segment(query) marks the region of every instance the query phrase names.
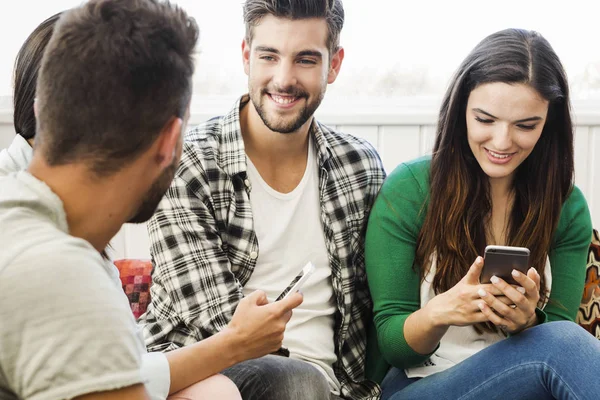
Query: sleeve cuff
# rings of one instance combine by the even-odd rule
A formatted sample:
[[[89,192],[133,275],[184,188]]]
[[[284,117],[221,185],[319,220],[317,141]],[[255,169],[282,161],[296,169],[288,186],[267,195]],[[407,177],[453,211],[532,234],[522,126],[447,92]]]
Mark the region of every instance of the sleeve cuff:
[[[165,354],[160,352],[151,352],[143,355],[142,360],[142,375],[144,379],[147,392],[148,392],[152,400],[164,400],[168,397],[170,386],[170,367]]]
[[[538,308],[536,308],[535,311],[538,323],[536,324],[540,325],[547,322],[547,315],[542,309]]]

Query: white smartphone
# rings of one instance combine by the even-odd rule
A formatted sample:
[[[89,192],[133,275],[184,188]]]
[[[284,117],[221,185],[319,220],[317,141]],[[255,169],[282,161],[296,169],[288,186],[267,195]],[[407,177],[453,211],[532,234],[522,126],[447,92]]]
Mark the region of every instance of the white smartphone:
[[[528,261],[530,252],[527,248],[522,247],[504,246],[490,245],[485,248],[484,265],[480,280],[481,283],[489,283],[492,276],[497,276],[503,279],[509,284],[520,285],[514,279],[511,274],[512,270],[515,269],[526,274],[529,267]]]
[[[314,264],[309,261],[292,281],[286,288],[277,298],[275,301],[278,301],[287,298],[291,294],[297,292],[304,284],[312,274],[314,272],[315,268]]]

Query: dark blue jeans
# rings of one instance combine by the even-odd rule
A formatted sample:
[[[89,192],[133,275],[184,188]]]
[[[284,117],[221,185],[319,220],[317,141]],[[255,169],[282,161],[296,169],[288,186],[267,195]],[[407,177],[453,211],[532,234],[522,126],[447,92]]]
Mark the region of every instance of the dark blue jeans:
[[[231,379],[237,386],[244,400],[328,400],[339,398],[330,393],[329,385],[324,375],[313,366],[305,362],[285,357],[273,355],[268,355],[263,357],[246,361],[232,366],[221,373]]]
[[[449,369],[423,378],[408,379],[404,371],[393,367],[382,382],[383,400],[432,399],[479,399],[492,400],[509,399],[513,400],[524,399],[600,399],[600,341],[574,323],[562,321],[546,323],[532,328],[490,346]]]

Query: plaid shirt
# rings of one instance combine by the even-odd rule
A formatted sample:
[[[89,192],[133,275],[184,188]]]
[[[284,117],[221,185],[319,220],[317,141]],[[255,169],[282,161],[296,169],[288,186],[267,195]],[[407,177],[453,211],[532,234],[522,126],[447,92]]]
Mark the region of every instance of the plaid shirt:
[[[251,187],[247,175],[246,156],[241,132],[239,111],[249,100],[244,95],[227,115],[212,119],[187,133],[181,162],[174,180],[149,224],[149,233],[154,266],[150,305],[140,321],[144,326],[146,345],[150,351],[167,351],[191,344],[218,332],[228,324],[242,295],[242,288],[248,281],[255,268],[259,247],[254,229],[250,199]],[[364,140],[336,132],[314,120],[310,129],[314,139],[319,167],[319,185],[321,204],[321,219],[332,273],[331,277],[337,307],[335,330],[335,349],[338,359],[332,367],[341,385],[342,395],[352,399],[373,399],[379,397],[379,387],[364,378],[367,327],[371,317],[372,303],[367,285],[364,263],[364,232],[369,212],[385,176],[381,161],[375,149]]]

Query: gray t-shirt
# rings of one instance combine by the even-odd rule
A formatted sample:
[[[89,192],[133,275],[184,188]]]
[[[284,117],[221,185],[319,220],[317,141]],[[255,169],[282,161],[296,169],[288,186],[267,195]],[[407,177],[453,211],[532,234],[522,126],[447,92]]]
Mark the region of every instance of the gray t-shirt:
[[[33,400],[70,398],[87,393],[117,389],[143,382],[141,371],[141,359],[145,349],[136,332],[136,325],[126,298],[120,287],[114,285],[108,265],[94,248],[86,241],[70,236],[62,202],[46,185],[26,172],[0,176],[0,399],[13,399],[24,398]]]

